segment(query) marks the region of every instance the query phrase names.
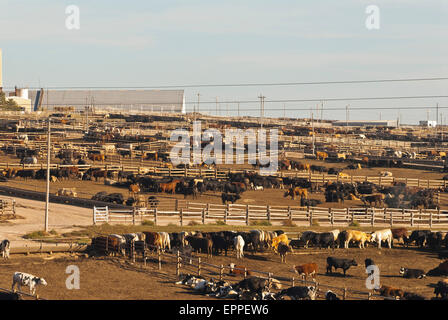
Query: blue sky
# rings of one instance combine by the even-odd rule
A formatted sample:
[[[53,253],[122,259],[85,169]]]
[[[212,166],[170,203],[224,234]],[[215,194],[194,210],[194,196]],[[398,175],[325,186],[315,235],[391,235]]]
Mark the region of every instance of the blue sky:
[[[0,46],[3,50],[4,86],[151,86],[212,83],[265,83],[439,77],[448,76],[448,18],[448,0],[399,0],[231,1],[131,1],[0,0]],[[201,93],[201,101],[255,100],[261,92],[266,100],[425,95],[448,95],[447,81],[432,82],[270,87],[186,88],[186,102],[197,100],[196,94]],[[433,107],[439,102],[441,112],[448,114],[448,98],[433,99],[374,101],[324,102],[324,118],[345,119],[345,111],[325,111],[325,107],[332,108],[344,107],[349,103],[351,107],[371,107],[373,110],[351,110],[350,119],[379,119],[380,113],[375,107],[392,107],[381,111],[382,119],[396,119],[399,108],[403,123],[414,123],[427,117],[426,107]],[[308,117],[316,103],[295,103],[285,104],[288,110],[285,115],[293,117]],[[381,25],[379,30],[366,30],[366,7],[373,4],[380,8]],[[80,30],[67,30],[65,8],[69,5],[77,5],[80,9]],[[283,116],[283,103],[266,103],[266,116]],[[258,103],[240,105],[241,114],[258,115]],[[236,104],[220,104],[221,114],[235,114]],[[201,108],[214,114],[215,104],[201,103]],[[406,109],[410,106],[423,106],[422,110]],[[435,119],[435,112],[431,109],[430,117]]]

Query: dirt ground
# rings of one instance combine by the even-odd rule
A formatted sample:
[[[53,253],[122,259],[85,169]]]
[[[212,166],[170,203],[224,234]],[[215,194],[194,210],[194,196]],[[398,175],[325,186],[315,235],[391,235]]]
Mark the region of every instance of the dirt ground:
[[[27,272],[44,278],[49,285],[45,287],[38,287],[39,296],[46,299],[66,300],[75,299],[125,300],[130,299],[174,300],[183,299],[188,300],[217,299],[201,295],[195,294],[192,289],[182,285],[175,285],[175,264],[163,262],[161,271],[157,270],[156,260],[149,260],[146,269],[139,260],[133,265],[123,258],[102,257],[87,258],[82,255],[74,256],[61,254],[52,256],[46,255],[13,255],[8,262],[1,261],[0,288],[10,288],[14,271]],[[372,258],[380,269],[380,285],[389,285],[420,294],[428,298],[434,297],[433,286],[442,277],[428,277],[424,279],[404,279],[399,276],[400,266],[423,269],[427,271],[435,267],[441,262],[436,255],[415,249],[396,248],[379,250],[375,248],[360,249],[356,248],[328,250],[310,249],[295,249],[295,254],[287,256],[287,264],[280,263],[280,257],[269,252],[253,255],[248,252],[243,260],[236,261],[234,253],[230,252],[228,257],[222,256],[214,256],[208,259],[201,255],[203,261],[217,265],[227,265],[232,262],[246,267],[250,270],[269,272],[282,281],[286,288],[290,285],[286,278],[298,277],[292,271],[292,266],[309,262],[316,262],[319,268],[317,280],[320,284],[346,288],[352,290],[369,291],[365,286],[366,275],[364,265],[364,258]],[[326,259],[329,255],[346,258],[355,258],[359,267],[353,267],[347,272],[348,276],[344,278],[339,270],[333,274],[325,274]],[[67,290],[65,282],[68,276],[65,269],[70,265],[77,265],[80,271],[80,289]],[[203,269],[202,274],[207,278],[217,278],[217,273]],[[226,275],[225,279],[234,284],[242,279],[242,275],[236,277]],[[196,268],[183,268],[182,273],[196,273]],[[331,289],[334,293],[341,294],[339,290]],[[349,293],[349,298],[356,296]],[[320,290],[326,290],[323,286]]]

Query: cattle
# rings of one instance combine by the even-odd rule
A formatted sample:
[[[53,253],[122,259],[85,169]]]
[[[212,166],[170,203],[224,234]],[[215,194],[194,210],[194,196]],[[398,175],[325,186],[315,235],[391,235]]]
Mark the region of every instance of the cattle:
[[[246,269],[246,267],[237,265],[233,264],[235,263],[230,263],[229,266],[229,274],[236,275],[242,275],[246,274],[247,276],[252,275],[252,272]]]
[[[187,275],[181,275],[182,280],[176,282],[175,284],[179,284],[191,286],[194,286],[201,281],[206,280],[202,277],[198,276],[194,276],[190,274],[185,274]]]
[[[160,183],[159,186],[161,192],[174,194],[176,189],[177,184],[181,181],[175,180],[174,181],[166,183]]]
[[[314,235],[313,242],[316,246],[317,245],[322,248],[327,248],[331,247],[333,250],[335,247],[334,233],[330,232],[325,232],[327,233],[317,233]]]
[[[381,171],[379,175],[382,177],[391,177],[393,176],[392,172],[386,171]]]
[[[392,297],[396,299],[399,298],[403,298],[404,294],[403,290],[401,290],[401,289],[388,286],[382,286],[379,290],[381,296],[390,297]]]
[[[420,269],[410,269],[402,267],[401,267],[399,272],[403,277],[408,279],[413,278],[421,279],[425,277],[426,277],[426,275],[424,271]]]
[[[130,184],[128,190],[130,194],[135,194],[133,195],[140,193],[141,191],[140,186],[137,184]]]
[[[384,201],[385,196],[382,194],[375,194],[371,195],[361,196],[361,200],[364,204],[366,207],[368,202],[371,207],[373,203],[376,206],[382,205]]]
[[[328,154],[325,152],[316,152],[316,157],[318,161],[320,159],[325,161],[326,158],[328,158]]]
[[[13,276],[12,291],[15,292],[15,286],[17,285],[18,290],[21,291],[21,286],[29,286],[30,292],[31,295],[35,295],[37,286],[40,285],[46,286],[48,284],[47,283],[44,278],[37,277],[33,275],[21,272],[15,272]]]
[[[327,260],[326,273],[332,273],[332,268],[334,267],[336,272],[337,269],[343,269],[344,275],[345,277],[346,275],[346,271],[352,266],[356,266],[358,265],[354,259],[347,259],[331,257],[327,257]]]
[[[0,246],[0,250],[1,254],[4,259],[9,259],[10,255],[10,241],[8,239],[4,239],[6,240],[1,241]]]
[[[214,253],[217,254],[222,253],[223,249],[224,251],[226,256],[227,256],[227,252],[229,248],[229,244],[228,243],[224,237],[220,235],[212,234],[211,237],[213,244]]]
[[[236,202],[237,200],[241,199],[241,196],[238,194],[236,194],[222,193],[221,198],[224,205],[228,202],[230,201],[232,204]]]
[[[361,231],[352,230],[348,230],[342,235],[345,235],[344,244],[344,248],[348,248],[350,241],[354,241],[359,243],[359,248],[365,248],[365,243],[370,241],[371,237],[371,235]]]
[[[304,231],[300,237],[300,240],[305,243],[305,248],[307,248],[310,241],[312,241],[317,233],[312,231]]]
[[[161,237],[159,233],[155,232],[143,232],[145,236],[145,241],[148,246],[153,249],[157,249],[162,247],[163,245]]]
[[[62,196],[73,197],[77,197],[77,195],[76,188],[60,188],[62,189],[58,189],[57,193],[56,191],[56,196]]]
[[[408,240],[408,244],[412,244],[414,241],[416,245],[422,247],[426,244],[427,236],[432,232],[429,230],[414,230],[411,234]]]
[[[399,241],[401,240],[403,243],[404,244],[408,242],[408,230],[405,228],[395,228],[391,230],[393,238],[393,239],[397,239]]]
[[[285,289],[275,295],[276,299],[281,299],[284,295],[288,296],[293,300],[315,300],[317,292],[317,288],[313,286],[296,286]]]
[[[112,250],[109,251],[114,251],[114,253],[119,253],[123,255],[125,254],[126,244],[126,239],[124,236],[117,234],[112,234],[108,236],[108,241],[110,244],[109,246]]]
[[[190,259],[190,265],[192,262],[192,255],[193,249],[190,245],[186,245],[184,246],[180,246],[172,247],[172,253],[176,255],[179,253],[179,255],[185,257],[189,257]]]
[[[161,249],[163,250],[167,250],[165,249],[171,250],[171,244],[169,234],[166,232],[158,232],[159,235],[161,239]]]
[[[381,249],[381,245],[382,241],[387,241],[389,248],[392,248],[392,245],[393,237],[391,229],[385,229],[383,230],[376,231],[372,233],[371,232],[371,237],[370,241],[372,242],[376,241],[378,245],[378,249]]]
[[[307,189],[303,188],[296,187],[294,188],[289,188],[289,190],[284,193],[284,197],[292,196],[290,197],[294,200],[296,196],[299,196],[304,198],[308,198],[308,196]]]
[[[311,276],[314,281],[317,274],[318,269],[318,265],[315,263],[306,263],[308,264],[298,265],[296,266],[295,264],[293,267],[293,271],[299,275],[303,277],[302,278],[306,280],[307,276]]]
[[[432,232],[428,234],[426,239],[427,241],[427,246],[432,249],[434,250],[439,249],[441,248],[443,241],[443,234],[440,232]]]
[[[331,301],[336,300],[340,300],[340,298],[334,293],[330,290],[328,290],[325,294],[325,300]]]
[[[244,257],[244,253],[243,251],[245,243],[245,242],[242,236],[240,234],[233,239],[234,245],[236,251],[236,255],[237,259],[240,259]]]
[[[275,250],[273,251],[277,251],[277,246],[278,248],[279,243],[283,242],[284,244],[289,245],[289,243],[288,238],[286,234],[283,234],[276,237],[271,240],[271,247]]]
[[[439,281],[436,285],[434,291],[435,296],[436,294],[436,299],[440,294],[441,299],[445,300],[448,299],[448,280],[446,279]]]
[[[249,277],[232,286],[234,290],[249,291],[258,294],[261,298],[263,290],[264,291],[268,291],[269,289],[269,283],[267,279],[256,277]]]
[[[407,292],[405,291],[401,300],[425,300],[425,297],[422,296],[418,294],[410,292]]]
[[[207,254],[207,257],[211,257],[213,248],[213,243],[211,239],[205,238],[201,238],[193,236],[186,236],[186,240],[192,247],[194,251],[198,252],[202,252]]]
[[[288,252],[292,252],[292,250],[290,246],[286,244],[282,243],[279,243],[278,246],[277,250],[281,258],[281,262],[284,263],[286,263],[286,256]]]

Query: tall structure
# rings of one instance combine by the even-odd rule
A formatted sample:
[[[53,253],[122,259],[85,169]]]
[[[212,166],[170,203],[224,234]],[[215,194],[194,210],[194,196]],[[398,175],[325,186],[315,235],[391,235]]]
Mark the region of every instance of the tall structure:
[[[2,92],[3,88],[2,73],[2,50],[0,47],[0,92]]]

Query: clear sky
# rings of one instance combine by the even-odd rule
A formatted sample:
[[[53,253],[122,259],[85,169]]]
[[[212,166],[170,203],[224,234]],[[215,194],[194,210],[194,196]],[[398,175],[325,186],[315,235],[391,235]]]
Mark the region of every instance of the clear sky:
[[[44,87],[59,86],[149,86],[199,84],[295,82],[442,77],[448,77],[448,0],[318,0],[310,1],[290,0],[210,1],[201,0],[183,1],[50,0],[0,0],[0,46],[3,50],[3,72],[4,86]],[[399,96],[448,95],[448,81],[437,81],[375,84],[352,84],[267,87],[185,88],[187,102],[195,101],[200,92],[200,109],[215,113],[215,101],[256,100],[261,92],[267,100]],[[396,119],[399,112],[403,123],[414,123],[427,117],[427,107],[432,108],[438,103],[441,111],[448,116],[448,98],[428,98],[424,99],[324,102],[323,117],[327,119],[345,119],[345,110],[329,110],[350,105],[350,119],[380,119]],[[292,117],[310,117],[310,108],[316,108],[316,102],[292,102],[285,104],[286,115]],[[67,17],[65,10],[68,5],[77,5],[80,10],[80,30],[68,30],[64,24]],[[380,10],[380,30],[368,30],[365,25],[367,5],[377,5]],[[265,103],[265,116],[283,116],[283,103]],[[259,115],[259,103],[247,103],[240,106],[242,115]],[[221,114],[236,114],[236,104],[219,104]],[[435,109],[430,109],[430,119],[435,119]],[[356,107],[371,107],[371,110],[355,110]],[[375,107],[392,108],[379,110]]]

